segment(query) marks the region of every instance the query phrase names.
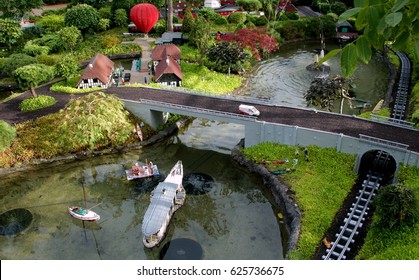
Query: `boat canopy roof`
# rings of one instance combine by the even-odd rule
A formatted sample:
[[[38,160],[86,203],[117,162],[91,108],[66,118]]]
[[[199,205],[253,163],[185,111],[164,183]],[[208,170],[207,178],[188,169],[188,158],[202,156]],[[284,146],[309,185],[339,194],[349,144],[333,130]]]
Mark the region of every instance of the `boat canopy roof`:
[[[174,183],[168,182],[160,182],[152,193],[151,202],[144,216],[142,227],[142,231],[145,236],[149,236],[158,232],[162,226],[165,222],[169,214],[170,209],[174,203],[174,199],[179,185]]]

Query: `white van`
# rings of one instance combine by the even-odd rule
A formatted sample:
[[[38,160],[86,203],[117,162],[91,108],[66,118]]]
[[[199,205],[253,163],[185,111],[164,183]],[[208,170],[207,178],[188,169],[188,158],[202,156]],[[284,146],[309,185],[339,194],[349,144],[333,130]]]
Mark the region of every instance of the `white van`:
[[[240,106],[239,104],[239,112],[242,114],[253,116],[259,116],[260,114],[260,113],[254,106],[241,104]]]

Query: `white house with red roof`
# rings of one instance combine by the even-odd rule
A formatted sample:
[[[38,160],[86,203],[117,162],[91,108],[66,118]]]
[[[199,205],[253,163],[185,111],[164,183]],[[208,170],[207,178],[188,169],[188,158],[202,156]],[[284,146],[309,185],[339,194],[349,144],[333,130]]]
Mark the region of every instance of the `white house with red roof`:
[[[182,81],[183,77],[180,65],[181,51],[176,45],[172,44],[164,44],[162,45],[157,45],[153,50],[151,54],[151,58],[153,63],[153,67],[154,79],[156,83],[166,86],[173,86],[177,87],[182,85]]]
[[[114,68],[114,62],[112,61],[106,56],[102,54],[97,54],[90,62],[87,66],[84,72],[77,83],[75,87],[79,89],[88,88],[99,87],[106,88],[110,87],[112,83],[112,75]]]

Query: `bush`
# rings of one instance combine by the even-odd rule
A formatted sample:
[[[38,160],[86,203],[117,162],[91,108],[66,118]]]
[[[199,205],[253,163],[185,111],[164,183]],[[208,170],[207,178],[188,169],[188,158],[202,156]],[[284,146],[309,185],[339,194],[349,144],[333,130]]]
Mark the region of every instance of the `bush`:
[[[392,185],[386,186],[380,190],[375,201],[376,205],[376,214],[378,217],[378,226],[385,228],[390,228],[402,226],[411,226],[417,221],[418,215],[418,202],[416,198],[414,189],[400,184],[396,184]]]
[[[228,20],[230,23],[237,24],[241,24],[245,22],[246,20],[246,15],[240,12],[233,12],[228,16]]]
[[[26,54],[32,56],[42,55],[46,55],[49,53],[50,49],[46,46],[42,46],[35,44],[31,41],[28,41],[25,45],[22,51]]]
[[[33,57],[26,54],[20,53],[16,53],[18,54],[13,54],[8,57],[0,66],[0,72],[1,72],[7,75],[11,76],[13,71],[20,67],[32,64],[37,63],[37,60]]]
[[[24,100],[19,104],[19,108],[20,110],[25,112],[32,111],[52,106],[56,103],[56,99],[54,97],[43,95],[39,95],[36,97],[31,97]]]
[[[63,44],[58,33],[56,33],[52,34],[44,35],[43,37],[35,39],[32,42],[37,45],[44,46],[48,47],[51,53],[56,53],[60,52],[63,48]]]
[[[265,16],[261,16],[257,18],[256,17],[255,23],[254,21],[255,26],[264,26],[268,24],[268,20]]]
[[[98,25],[98,29],[101,31],[105,31],[109,29],[110,25],[110,20],[105,18],[101,18],[99,21]]]
[[[109,19],[109,21],[112,17],[111,7],[103,7],[99,9],[99,12],[100,18],[105,19]]]
[[[41,17],[37,22],[37,24],[41,26],[46,33],[53,33],[58,31],[64,27],[64,17],[63,15],[59,15],[53,14],[54,15],[49,15]]]
[[[117,36],[109,35],[105,35],[101,40],[101,44],[102,48],[107,49],[117,46],[121,43],[121,41]]]
[[[8,124],[4,121],[0,120],[0,152],[4,151],[7,148],[11,145],[16,136],[16,129]]]
[[[128,18],[127,13],[125,9],[117,9],[115,12],[114,18],[114,22],[115,26],[124,27],[128,22]]]
[[[39,55],[37,56],[36,57],[37,63],[42,64],[44,64],[50,66],[55,66],[60,57],[59,55]]]

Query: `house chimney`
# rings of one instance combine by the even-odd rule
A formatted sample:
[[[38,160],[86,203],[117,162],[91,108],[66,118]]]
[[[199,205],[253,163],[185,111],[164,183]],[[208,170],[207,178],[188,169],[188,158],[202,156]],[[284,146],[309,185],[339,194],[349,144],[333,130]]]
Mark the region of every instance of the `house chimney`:
[[[166,59],[166,64],[169,65],[169,56],[167,56]]]

